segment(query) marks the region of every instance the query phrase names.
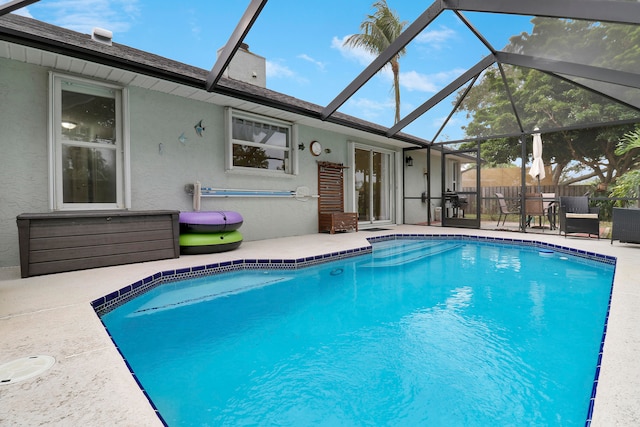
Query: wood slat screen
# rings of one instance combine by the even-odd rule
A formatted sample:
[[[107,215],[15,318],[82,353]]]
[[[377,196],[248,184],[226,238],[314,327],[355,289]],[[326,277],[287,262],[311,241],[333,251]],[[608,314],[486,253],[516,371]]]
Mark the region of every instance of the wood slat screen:
[[[357,231],[357,213],[348,213],[344,212],[344,177],[343,172],[346,167],[342,164],[326,162],[318,162],[318,190],[319,198],[318,202],[319,220],[319,232],[327,231],[333,234],[336,231],[346,231],[353,230]]]
[[[344,212],[344,189],[343,191],[344,179],[343,172],[344,166],[341,164],[325,162],[320,162],[318,166],[319,200],[318,207],[320,212],[328,213],[329,212]]]

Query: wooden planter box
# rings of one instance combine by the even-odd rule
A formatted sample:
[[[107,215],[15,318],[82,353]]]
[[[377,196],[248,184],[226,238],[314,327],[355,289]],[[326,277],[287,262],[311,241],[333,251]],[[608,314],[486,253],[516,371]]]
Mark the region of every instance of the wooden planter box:
[[[342,212],[338,213],[319,213],[319,232],[328,232],[332,234],[338,231],[358,231],[358,218],[357,213],[351,213]]]
[[[27,213],[17,216],[19,237],[21,272],[22,277],[109,266],[179,257],[179,211],[74,211],[72,212]]]

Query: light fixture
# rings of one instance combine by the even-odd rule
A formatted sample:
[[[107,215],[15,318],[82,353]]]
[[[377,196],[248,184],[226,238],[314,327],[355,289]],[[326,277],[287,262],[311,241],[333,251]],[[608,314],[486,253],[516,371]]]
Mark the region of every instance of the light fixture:
[[[299,143],[298,145],[298,149],[302,151],[302,150],[306,150],[304,149],[306,148],[304,143]]]
[[[413,158],[411,156],[407,156],[405,160],[406,164],[408,167],[412,167],[413,165]]]
[[[62,121],[61,124],[62,127],[69,130],[76,128],[77,124],[73,122],[67,121]]]

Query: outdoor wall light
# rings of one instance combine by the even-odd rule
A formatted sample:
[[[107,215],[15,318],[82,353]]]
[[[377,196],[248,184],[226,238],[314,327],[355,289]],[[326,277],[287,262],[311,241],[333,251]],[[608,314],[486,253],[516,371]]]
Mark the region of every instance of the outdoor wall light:
[[[406,164],[408,167],[412,167],[413,165],[413,158],[411,156],[407,156],[405,160]]]
[[[305,150],[305,148],[306,148],[304,143],[299,143],[298,145],[298,149],[301,151]]]
[[[62,121],[61,124],[62,127],[69,130],[76,128],[77,124],[73,122],[67,121]]]

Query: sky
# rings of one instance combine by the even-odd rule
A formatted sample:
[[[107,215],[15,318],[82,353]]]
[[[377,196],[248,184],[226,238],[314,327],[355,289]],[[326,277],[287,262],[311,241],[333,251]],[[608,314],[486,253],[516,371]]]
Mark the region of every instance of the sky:
[[[347,37],[360,31],[359,25],[371,13],[374,0],[326,0],[319,2],[284,0],[270,0],[245,40],[251,52],[264,57],[267,62],[267,88],[324,106],[330,103],[372,60],[373,56],[362,49],[345,47],[344,42]],[[161,0],[42,0],[16,12],[20,14],[89,35],[95,26],[113,31],[113,41],[208,70],[214,66],[217,51],[225,45],[250,2],[246,0],[185,0],[181,2]],[[400,60],[401,116],[408,114],[489,53],[485,47],[453,13],[445,12],[411,42]],[[360,89],[339,111],[388,127],[393,126],[394,106],[391,71],[385,67]],[[510,36],[531,31],[530,17],[462,13],[498,50],[506,45]],[[402,131],[431,140],[451,110],[453,99],[448,99]],[[409,26],[431,3],[412,0],[387,0],[389,6]],[[444,138],[455,139],[461,137],[460,126],[464,124],[464,115],[456,115],[446,130]]]

